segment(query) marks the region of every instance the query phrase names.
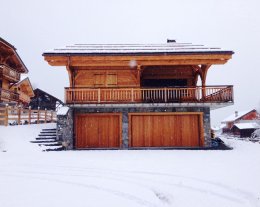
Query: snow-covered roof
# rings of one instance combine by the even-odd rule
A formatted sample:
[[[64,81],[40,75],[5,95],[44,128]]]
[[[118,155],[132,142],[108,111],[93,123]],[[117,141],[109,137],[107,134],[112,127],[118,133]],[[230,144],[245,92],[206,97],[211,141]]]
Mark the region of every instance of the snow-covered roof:
[[[160,44],[76,44],[47,51],[42,55],[59,54],[150,54],[171,53],[175,54],[190,53],[224,53],[233,54],[233,51],[227,50],[223,50],[218,47],[207,47],[200,44],[182,43],[170,42],[172,43]]]
[[[242,117],[252,111],[254,110],[251,110],[253,109],[249,110],[237,112],[237,113],[238,114],[234,113],[223,120],[222,121],[221,123],[230,122],[232,122]]]
[[[238,123],[233,125],[240,129],[256,129],[260,128],[260,125],[256,123],[252,122],[253,123]]]

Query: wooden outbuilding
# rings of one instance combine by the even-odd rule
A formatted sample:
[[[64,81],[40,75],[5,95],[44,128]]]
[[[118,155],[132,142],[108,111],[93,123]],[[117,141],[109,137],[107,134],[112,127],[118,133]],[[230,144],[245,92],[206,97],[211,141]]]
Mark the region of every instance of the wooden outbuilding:
[[[222,65],[232,58],[233,51],[212,47],[206,47],[200,44],[180,43],[173,41],[166,44],[78,44],[56,49],[43,53],[45,60],[52,66],[64,66],[68,72],[70,82],[70,86],[65,88],[65,103],[70,109],[67,115],[67,122],[62,121],[63,126],[58,127],[60,139],[70,142],[70,147],[78,149],[104,148],[127,149],[180,147],[185,148],[202,148],[211,146],[210,133],[210,110],[228,106],[233,104],[233,86],[228,85],[216,86],[207,86],[206,81],[208,70],[215,65]],[[199,78],[202,85],[197,85]]]
[[[255,130],[260,128],[260,125],[258,123],[254,122],[250,123],[251,122],[243,122],[245,123],[241,122],[243,123],[238,123],[234,124],[232,128],[231,129],[232,134],[233,134],[242,138],[249,137],[251,137],[252,134]]]

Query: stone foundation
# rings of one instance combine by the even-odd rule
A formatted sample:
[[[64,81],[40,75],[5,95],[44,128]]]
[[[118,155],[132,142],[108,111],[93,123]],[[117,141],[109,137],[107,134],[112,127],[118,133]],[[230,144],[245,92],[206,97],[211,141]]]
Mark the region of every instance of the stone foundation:
[[[68,142],[69,144],[68,149],[73,149],[75,144],[75,137],[73,131],[73,117],[75,114],[90,113],[122,113],[122,149],[128,149],[128,113],[136,113],[141,112],[139,113],[150,112],[203,112],[204,136],[205,138],[204,143],[204,147],[211,147],[210,121],[210,107],[140,107],[136,108],[132,107],[122,108],[112,108],[114,107],[106,108],[100,108],[94,107],[92,108],[71,108],[66,115],[58,115],[58,120],[57,127],[58,137],[60,141]]]
[[[63,146],[64,144],[68,150],[69,148],[69,150],[73,149],[74,142],[73,135],[73,110],[71,107],[66,114],[62,115],[57,115],[57,140],[63,142]]]

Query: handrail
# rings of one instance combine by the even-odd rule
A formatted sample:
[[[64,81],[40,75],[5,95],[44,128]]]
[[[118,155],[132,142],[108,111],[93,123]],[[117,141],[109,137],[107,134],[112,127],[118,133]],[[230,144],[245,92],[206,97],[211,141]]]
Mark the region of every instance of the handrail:
[[[144,103],[160,103],[183,102],[214,102],[218,103],[225,102],[233,102],[233,86],[199,86],[195,87],[190,87],[158,88],[84,88],[80,87],[74,88],[65,88],[65,99],[67,104],[99,103],[137,103],[135,102]]]

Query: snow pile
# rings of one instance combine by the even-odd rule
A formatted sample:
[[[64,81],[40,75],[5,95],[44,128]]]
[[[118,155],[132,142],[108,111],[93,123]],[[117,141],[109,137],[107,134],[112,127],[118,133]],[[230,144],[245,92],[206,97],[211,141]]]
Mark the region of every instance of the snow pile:
[[[95,207],[113,206],[136,207],[163,207],[167,206],[196,207],[217,207],[221,206],[238,207],[260,206],[260,181],[259,177],[260,167],[260,144],[230,139],[223,139],[235,149],[227,151],[181,150],[113,150],[83,151],[39,152],[31,150],[31,146],[23,143],[23,150],[13,145],[22,145],[22,141],[27,142],[35,136],[43,125],[8,127],[10,132],[4,131],[4,138],[1,133],[7,128],[0,128],[1,132],[0,141],[4,140],[6,152],[0,152],[0,206],[9,207],[19,206],[34,207],[58,206],[69,207],[84,207],[88,206]]]
[[[260,129],[255,130],[252,134],[252,137],[260,137]]]
[[[65,106],[63,106],[59,108],[57,112],[57,115],[66,115],[68,113],[69,109],[69,107]]]

